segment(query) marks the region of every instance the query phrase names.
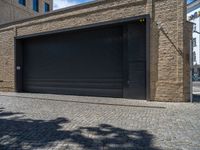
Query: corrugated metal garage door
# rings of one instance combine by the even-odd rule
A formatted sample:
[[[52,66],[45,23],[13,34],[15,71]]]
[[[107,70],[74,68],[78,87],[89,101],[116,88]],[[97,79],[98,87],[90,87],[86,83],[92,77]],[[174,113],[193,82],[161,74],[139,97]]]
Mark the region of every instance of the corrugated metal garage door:
[[[45,36],[37,37],[24,40],[23,65],[23,90],[27,92],[58,93],[59,94],[86,95],[103,96],[122,97],[122,46],[123,48],[122,39],[122,27],[113,27],[111,28],[104,28],[92,30],[76,31]]]
[[[18,69],[16,73],[17,85],[17,91],[29,92],[48,93],[76,95],[101,96],[130,98],[137,99],[147,99],[147,77],[146,73],[147,67],[146,40],[147,42],[146,31],[146,22],[134,21],[133,22],[108,25],[91,27],[86,29],[81,29],[70,31],[65,31],[57,33],[49,33],[49,34],[30,37],[27,37],[17,40],[16,66],[22,66],[22,69]]]

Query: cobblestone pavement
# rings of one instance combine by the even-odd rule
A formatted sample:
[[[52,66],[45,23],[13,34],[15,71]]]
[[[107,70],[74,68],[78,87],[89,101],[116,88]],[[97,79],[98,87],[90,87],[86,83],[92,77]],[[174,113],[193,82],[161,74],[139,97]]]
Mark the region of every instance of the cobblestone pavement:
[[[82,97],[74,96],[43,95],[39,94],[26,94],[4,93],[0,93],[0,150],[7,149],[39,149],[62,150],[68,149],[77,150],[82,149],[93,150],[129,150],[133,149],[138,150],[142,149],[153,150],[200,150],[200,103],[165,103],[151,102],[110,98]]]

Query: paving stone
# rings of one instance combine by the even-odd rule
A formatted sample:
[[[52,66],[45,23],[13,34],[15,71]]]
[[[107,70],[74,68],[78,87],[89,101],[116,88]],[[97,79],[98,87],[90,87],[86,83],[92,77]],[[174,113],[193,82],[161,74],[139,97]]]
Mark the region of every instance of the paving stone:
[[[112,150],[116,149],[123,150],[141,149],[154,150],[200,150],[200,103],[164,103],[112,98],[89,97],[73,96],[68,96],[37,94],[35,94],[0,93],[0,149],[31,149],[44,150],[42,149],[57,150],[71,149],[78,150]]]

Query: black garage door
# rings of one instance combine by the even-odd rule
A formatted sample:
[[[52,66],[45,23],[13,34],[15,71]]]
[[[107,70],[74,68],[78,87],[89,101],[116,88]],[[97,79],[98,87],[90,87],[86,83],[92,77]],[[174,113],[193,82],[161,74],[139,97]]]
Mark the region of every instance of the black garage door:
[[[80,95],[97,96],[121,97],[146,99],[146,37],[145,24],[141,24],[141,22],[135,22],[124,25],[124,24],[112,26],[107,26],[95,28],[65,32],[61,33],[51,34],[28,38],[20,40],[17,51],[20,51],[17,56],[20,56],[21,61],[17,61],[18,65],[22,66],[21,73],[21,91],[26,92],[53,93],[58,94]]]

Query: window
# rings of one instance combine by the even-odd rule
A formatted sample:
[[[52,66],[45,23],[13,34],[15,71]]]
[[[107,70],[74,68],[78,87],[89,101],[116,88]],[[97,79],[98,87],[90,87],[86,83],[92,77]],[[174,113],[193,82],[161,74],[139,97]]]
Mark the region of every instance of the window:
[[[193,38],[193,47],[196,47],[197,46],[196,42],[196,38]]]
[[[200,68],[198,68],[198,75],[200,78]]]
[[[196,54],[197,53],[193,52],[193,63],[196,63]]]
[[[33,0],[33,10],[39,12],[39,1],[37,0]]]
[[[194,68],[192,68],[192,74],[194,77]]]
[[[26,4],[26,0],[18,0],[18,3],[25,6]]]
[[[44,5],[44,12],[49,12],[50,10],[50,5],[49,4],[45,2]]]
[[[193,27],[193,31],[196,31],[196,24],[194,24]]]

